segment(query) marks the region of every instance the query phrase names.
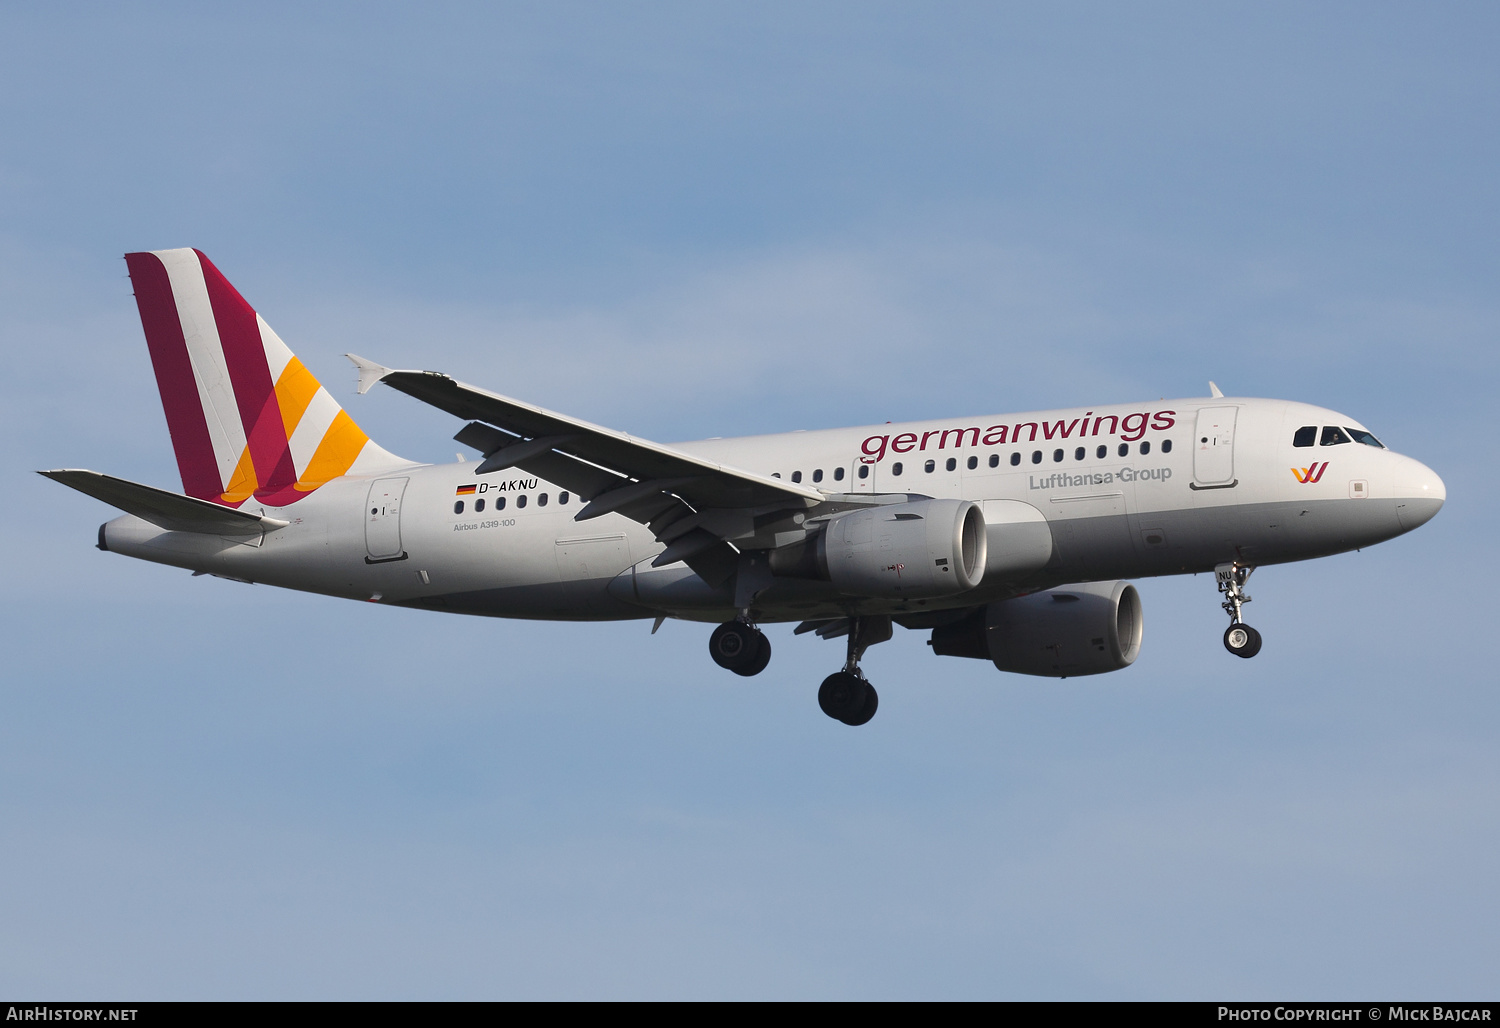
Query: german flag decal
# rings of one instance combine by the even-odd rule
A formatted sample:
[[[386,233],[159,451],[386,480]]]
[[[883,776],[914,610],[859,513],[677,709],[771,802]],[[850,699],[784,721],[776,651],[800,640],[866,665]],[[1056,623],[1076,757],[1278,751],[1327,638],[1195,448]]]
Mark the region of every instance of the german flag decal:
[[[477,484],[466,484],[457,487],[455,495],[461,496],[474,494],[477,489]]]

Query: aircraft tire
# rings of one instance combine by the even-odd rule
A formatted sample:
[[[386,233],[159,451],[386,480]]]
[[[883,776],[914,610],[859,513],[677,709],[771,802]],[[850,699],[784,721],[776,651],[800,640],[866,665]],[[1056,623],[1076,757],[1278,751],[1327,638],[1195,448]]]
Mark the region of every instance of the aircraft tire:
[[[763,672],[770,662],[772,650],[770,641],[763,633],[757,630],[758,644],[755,650],[755,655],[754,659],[743,665],[731,668],[736,674],[746,677],[751,677]]]
[[[764,659],[769,661],[769,644],[762,633],[742,621],[732,621],[719,625],[710,636],[709,647],[712,659],[721,667],[739,674],[755,674],[764,669],[764,663],[752,670],[745,670],[754,666],[762,659],[761,642],[765,642]]]
[[[858,724],[864,722],[848,720],[863,714],[869,695],[873,691],[865,680],[849,672],[841,671],[827,677],[823,682],[818,693],[819,706],[827,716],[845,723]]]
[[[878,708],[878,694],[875,688],[866,683],[866,700],[858,715],[842,718],[843,723],[852,726],[860,726],[869,722],[874,716]]]
[[[1251,658],[1260,651],[1262,644],[1262,637],[1256,629],[1241,623],[1234,623],[1226,631],[1223,638],[1224,646],[1230,653],[1243,658]]]

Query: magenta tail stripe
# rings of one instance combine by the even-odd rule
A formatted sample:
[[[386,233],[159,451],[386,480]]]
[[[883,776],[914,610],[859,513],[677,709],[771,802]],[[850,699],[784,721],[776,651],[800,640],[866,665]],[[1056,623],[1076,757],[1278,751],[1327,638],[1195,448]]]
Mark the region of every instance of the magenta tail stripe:
[[[221,497],[223,486],[167,271],[159,258],[147,251],[125,255],[185,493],[196,498],[217,501]]]
[[[260,491],[275,492],[288,488],[296,481],[296,472],[265,354],[255,311],[201,251],[195,251],[199,259],[242,424],[244,428]]]

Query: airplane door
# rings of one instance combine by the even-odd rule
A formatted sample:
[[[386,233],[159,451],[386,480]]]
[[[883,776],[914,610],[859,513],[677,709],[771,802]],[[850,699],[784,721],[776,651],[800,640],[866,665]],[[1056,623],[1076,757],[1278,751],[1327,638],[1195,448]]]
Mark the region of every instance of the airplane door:
[[[380,479],[371,484],[366,503],[365,530],[367,549],[366,563],[373,563],[403,559],[408,555],[403,551],[400,530],[400,507],[408,478]]]
[[[1198,411],[1194,441],[1194,480],[1200,486],[1228,486],[1234,484],[1233,443],[1237,408],[1232,406],[1203,408]]]

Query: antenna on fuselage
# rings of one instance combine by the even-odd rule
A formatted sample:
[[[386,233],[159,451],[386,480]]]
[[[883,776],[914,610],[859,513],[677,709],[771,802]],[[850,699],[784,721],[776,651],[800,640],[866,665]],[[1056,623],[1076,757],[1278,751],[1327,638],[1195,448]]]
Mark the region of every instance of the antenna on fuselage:
[[[1211,380],[1209,383],[1211,397],[1216,398],[1223,398],[1224,395],[1218,386]]]

